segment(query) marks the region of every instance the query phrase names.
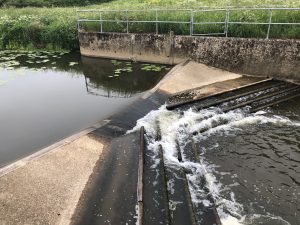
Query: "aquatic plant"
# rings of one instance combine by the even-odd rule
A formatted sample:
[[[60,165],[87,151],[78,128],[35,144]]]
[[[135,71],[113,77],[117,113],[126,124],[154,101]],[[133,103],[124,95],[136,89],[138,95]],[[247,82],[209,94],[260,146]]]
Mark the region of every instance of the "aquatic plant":
[[[120,65],[121,63],[122,65],[122,62],[115,60],[111,60],[112,64],[116,66]]]
[[[69,62],[69,66],[73,66],[78,64],[78,62]]]
[[[163,65],[149,64],[142,64],[143,68],[142,66],[141,70],[148,71],[154,71],[158,72],[162,71],[162,69],[170,70],[169,69],[169,68]]]

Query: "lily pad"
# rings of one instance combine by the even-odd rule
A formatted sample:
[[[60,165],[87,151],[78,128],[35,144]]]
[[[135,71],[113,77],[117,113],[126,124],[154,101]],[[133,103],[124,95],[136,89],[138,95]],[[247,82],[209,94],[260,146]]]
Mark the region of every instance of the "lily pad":
[[[162,70],[163,66],[156,65],[144,64],[143,63],[143,67],[140,69],[146,71],[151,71],[160,72]]]
[[[120,65],[121,63],[122,65],[122,62],[115,60],[111,60],[112,64],[116,66]]]
[[[70,61],[69,66],[73,66],[78,64],[78,62],[71,62]]]

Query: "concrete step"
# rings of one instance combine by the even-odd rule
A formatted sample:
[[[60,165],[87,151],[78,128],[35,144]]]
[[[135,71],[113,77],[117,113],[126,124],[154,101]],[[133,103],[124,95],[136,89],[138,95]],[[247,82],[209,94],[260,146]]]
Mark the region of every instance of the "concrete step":
[[[150,152],[146,151],[144,157],[145,157],[144,172],[144,194],[145,192],[144,199],[144,217],[143,224],[152,225],[156,225],[161,224],[166,225],[170,225],[169,199],[168,196],[166,175],[164,161],[162,150],[160,147],[159,156],[154,158],[154,156]],[[158,167],[153,169],[154,160],[159,160]]]
[[[196,221],[193,207],[189,190],[188,182],[186,176],[185,172],[183,168],[176,168],[167,165],[165,171],[166,169],[166,174],[168,185],[169,207],[170,208],[171,222],[172,225],[183,225],[181,224],[190,225],[197,225]]]
[[[139,133],[137,132],[113,139],[107,148],[106,151],[96,167],[90,181],[81,197],[79,204],[73,217],[73,225],[77,225],[87,224],[91,225],[114,224],[119,224],[136,225],[136,217],[137,191],[136,187],[138,175],[139,138]]]
[[[299,96],[300,86],[296,84],[287,82],[270,79],[262,81],[256,82],[252,84],[236,88],[232,90],[219,93],[204,97],[204,98],[190,100],[176,104],[167,105],[168,110],[173,110],[175,109],[183,111],[192,108],[196,110],[200,110],[205,109],[211,107],[217,107],[221,108],[223,112],[226,112],[240,108],[250,106],[250,112],[254,112],[290,99]],[[199,131],[200,133],[205,131]]]
[[[221,91],[213,91],[212,94],[196,96],[193,96],[193,92],[195,92],[198,90],[188,90],[183,93],[179,93],[172,96],[168,98],[167,109],[172,110],[177,109],[183,110],[191,107],[197,105],[195,104],[202,103],[198,106],[209,107],[204,105],[209,104],[217,100],[225,99],[226,98],[233,97],[236,95],[240,95],[255,89],[263,88],[261,89],[267,88],[274,85],[277,85],[284,82],[271,79],[266,79],[258,81],[254,80],[253,82],[249,81],[245,84],[236,86],[236,83],[232,84],[227,81],[230,85],[221,88]],[[216,89],[215,85],[219,88],[217,84],[213,84],[203,88],[207,89],[211,88],[211,89],[215,90]],[[198,92],[202,93],[200,92],[203,87],[199,88]],[[222,82],[222,84],[224,83],[226,82]]]

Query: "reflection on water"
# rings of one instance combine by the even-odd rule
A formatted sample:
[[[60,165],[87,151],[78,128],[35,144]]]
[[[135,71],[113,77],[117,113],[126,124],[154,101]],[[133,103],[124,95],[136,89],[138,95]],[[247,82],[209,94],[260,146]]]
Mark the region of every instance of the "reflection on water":
[[[105,97],[118,97],[122,98],[131,97],[135,94],[149,89],[160,80],[169,68],[162,66],[162,71],[146,71],[142,70],[143,66],[149,64],[143,64],[127,61],[120,61],[86,57],[82,56],[78,53],[56,52],[50,52],[42,51],[38,52],[16,51],[0,51],[0,68],[4,69],[11,72],[9,77],[5,77],[8,73],[1,74],[0,81],[0,85],[4,84],[22,74],[27,70],[30,70],[35,72],[48,71],[61,71],[71,72],[70,76],[85,76],[85,81],[86,89],[88,93]],[[122,71],[118,74],[116,74],[116,70],[128,69],[129,68],[131,72],[126,72]]]
[[[99,59],[86,57],[82,57],[81,59],[83,66],[83,72],[85,76],[86,80],[86,87],[88,92],[92,94],[109,97],[124,97],[122,98],[130,97],[137,93],[150,89],[153,85],[159,81],[166,70],[159,72],[153,72],[145,71],[141,70],[144,64],[133,63],[129,62],[119,61],[118,65],[112,65],[111,60]],[[132,72],[122,72],[119,74],[115,74],[115,70],[127,68],[132,68]],[[97,66],[100,62],[101,67]]]
[[[94,124],[110,116],[135,100],[141,92],[148,90],[158,82],[167,71],[164,69],[159,72],[142,70],[143,65],[138,63],[120,62],[114,64],[111,60],[97,59],[82,57],[77,53],[35,52],[9,51],[1,51],[0,56],[0,144],[0,167],[5,164],[27,155]],[[123,67],[131,67],[132,72],[116,72],[116,70]]]

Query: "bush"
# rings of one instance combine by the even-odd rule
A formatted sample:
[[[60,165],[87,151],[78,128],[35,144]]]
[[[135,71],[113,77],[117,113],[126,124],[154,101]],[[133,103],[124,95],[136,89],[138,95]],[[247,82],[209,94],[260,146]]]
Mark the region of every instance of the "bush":
[[[3,5],[8,6],[19,7],[41,7],[60,6],[81,6],[88,5],[94,3],[101,3],[109,1],[110,0],[0,0],[0,6]]]
[[[34,9],[26,9],[26,14],[20,14],[15,9],[14,13],[8,13],[7,15],[0,17],[0,48],[3,49],[8,48],[12,49],[25,48],[40,48],[63,49],[69,50],[78,49],[77,31],[76,22],[76,13],[74,9],[58,9],[54,10],[44,9],[38,14],[33,15]],[[8,11],[12,12],[13,8]]]
[[[78,48],[78,44],[76,22],[76,9],[70,7],[60,8],[56,7],[46,8],[14,8],[10,7],[0,9],[0,49],[9,48],[40,48],[61,49],[70,50]],[[211,0],[117,0],[93,6],[93,8],[110,9],[143,9],[147,10],[151,8],[163,7],[178,8],[190,7],[198,8],[202,6],[222,7],[226,7],[228,1]],[[229,36],[238,37],[266,37],[267,28],[266,25],[229,25]],[[89,3],[107,1],[105,0],[90,0],[89,2],[85,0],[0,0],[0,4],[30,5],[61,5]],[[290,26],[272,25],[270,33],[270,38],[300,38],[300,26]],[[230,21],[268,21],[268,12],[258,11],[232,12],[230,15]],[[280,11],[273,13],[272,22],[300,22],[300,17],[299,11],[288,12]],[[159,33],[166,33],[171,30],[176,34],[189,34],[189,24],[175,25],[171,23],[165,23],[158,26]],[[188,12],[175,13],[165,12],[160,12],[158,20],[189,21],[190,15]],[[224,13],[210,12],[212,13],[200,13],[194,16],[195,22],[216,21],[224,21]],[[129,23],[129,32],[149,32],[153,33],[157,30],[155,24],[149,23]],[[194,25],[194,33],[215,33],[224,31],[224,25]],[[104,22],[103,27],[104,31],[121,32],[126,32],[127,28],[126,23],[114,22]],[[150,14],[148,10],[147,13],[131,12],[128,15],[129,19],[134,20],[155,20],[155,13]],[[114,13],[110,12],[103,15],[103,19],[123,20],[126,16],[126,13]],[[300,7],[300,2],[293,0],[276,0],[278,6],[283,4],[287,7]],[[81,28],[89,30],[100,31],[100,26],[99,22],[83,24],[81,24]],[[257,7],[262,7],[266,4],[275,1],[271,0],[254,0],[250,2]],[[250,0],[239,0],[232,6],[244,4],[246,7]],[[88,17],[95,16],[91,18],[99,19],[99,13],[97,12],[93,15],[87,15]]]

